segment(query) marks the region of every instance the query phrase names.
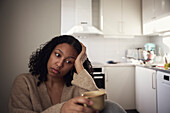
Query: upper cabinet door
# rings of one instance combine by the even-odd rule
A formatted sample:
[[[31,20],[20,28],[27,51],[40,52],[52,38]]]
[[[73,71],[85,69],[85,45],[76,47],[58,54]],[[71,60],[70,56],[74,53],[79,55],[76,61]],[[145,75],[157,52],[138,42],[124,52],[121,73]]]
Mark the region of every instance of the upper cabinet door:
[[[76,20],[75,22],[76,18],[76,8],[75,10],[76,5],[76,1],[74,0],[61,0],[61,33],[62,35],[67,33],[75,24],[76,26]]]
[[[166,16],[170,14],[170,0],[155,0],[155,14],[157,18],[165,17]]]
[[[103,24],[103,31],[104,35],[117,35],[121,34],[121,0],[103,0],[102,4]]]
[[[142,16],[143,20],[143,24],[150,22],[155,18],[155,1],[153,0],[142,0],[142,7],[143,5],[142,10],[143,10],[142,13],[143,11]]]
[[[102,5],[103,23],[103,32],[105,36],[113,36],[122,35],[120,36],[127,35],[140,35],[141,33],[141,4],[140,0],[102,0]]]
[[[146,35],[158,35],[160,33],[166,32],[170,30],[169,21],[170,23],[170,0],[142,0],[142,7],[143,17],[142,15],[143,19],[143,34]]]
[[[141,0],[121,0],[123,1],[122,6],[123,6],[122,9],[123,11],[122,12],[123,28],[123,33],[126,35],[141,35],[141,23],[142,19],[141,14]]]
[[[153,20],[156,19],[155,12],[155,0],[142,0],[142,14],[143,28],[143,33],[144,35],[153,34],[151,33],[155,32],[155,24]]]

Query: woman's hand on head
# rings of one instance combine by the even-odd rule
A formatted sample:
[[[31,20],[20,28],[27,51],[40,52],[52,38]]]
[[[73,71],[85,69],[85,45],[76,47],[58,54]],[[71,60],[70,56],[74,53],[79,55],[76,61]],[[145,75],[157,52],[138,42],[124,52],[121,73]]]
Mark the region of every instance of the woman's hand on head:
[[[83,104],[85,104],[89,106],[93,105],[93,102],[88,99],[87,99],[83,97],[77,97],[73,98],[68,101],[64,104],[63,105],[61,109],[61,113],[96,113],[96,110],[92,109],[93,108],[83,106]]]
[[[86,48],[81,42],[82,47],[82,51],[81,52],[77,57],[75,61],[75,66],[77,73],[81,72],[82,69],[84,69],[83,64],[87,58],[86,49]]]

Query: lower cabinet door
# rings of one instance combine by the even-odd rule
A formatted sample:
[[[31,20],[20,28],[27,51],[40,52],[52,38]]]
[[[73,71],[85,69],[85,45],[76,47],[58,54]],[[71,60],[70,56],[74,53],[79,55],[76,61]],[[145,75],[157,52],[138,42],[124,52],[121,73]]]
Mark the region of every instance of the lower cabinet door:
[[[136,94],[136,107],[138,111],[138,112],[143,113],[157,113],[156,104],[156,72],[155,70],[142,67],[138,67],[137,65],[136,69],[135,78]]]
[[[136,108],[135,103],[135,71],[135,67],[133,66],[118,66],[114,67],[105,67],[105,73],[106,71],[105,79],[106,87],[107,97],[108,99],[116,102],[122,106],[123,108],[127,110],[134,109]]]

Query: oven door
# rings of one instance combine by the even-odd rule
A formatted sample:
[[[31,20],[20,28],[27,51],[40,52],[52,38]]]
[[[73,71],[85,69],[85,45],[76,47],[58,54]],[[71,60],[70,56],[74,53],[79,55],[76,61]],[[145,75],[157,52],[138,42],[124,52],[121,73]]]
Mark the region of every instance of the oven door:
[[[94,73],[93,76],[93,78],[98,88],[103,89],[105,89],[105,74],[103,73]]]

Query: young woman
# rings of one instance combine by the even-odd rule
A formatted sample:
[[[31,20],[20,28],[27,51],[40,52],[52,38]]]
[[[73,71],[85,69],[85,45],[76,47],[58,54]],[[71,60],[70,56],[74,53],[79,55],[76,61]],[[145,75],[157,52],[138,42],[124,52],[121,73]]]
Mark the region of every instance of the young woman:
[[[86,91],[98,90],[96,85],[91,76],[92,74],[92,67],[90,62],[87,57],[86,52],[86,47],[76,39],[74,37],[66,35],[55,37],[43,46],[36,50],[32,55],[29,63],[30,73],[20,74],[15,80],[11,92],[11,96],[9,102],[9,112],[12,113],[93,113],[98,112],[91,108],[83,106],[82,104],[86,104],[90,107],[93,103],[93,102],[81,96],[82,93]],[[124,113],[124,110],[118,105],[114,104],[114,109],[118,111],[123,111],[118,113]]]

